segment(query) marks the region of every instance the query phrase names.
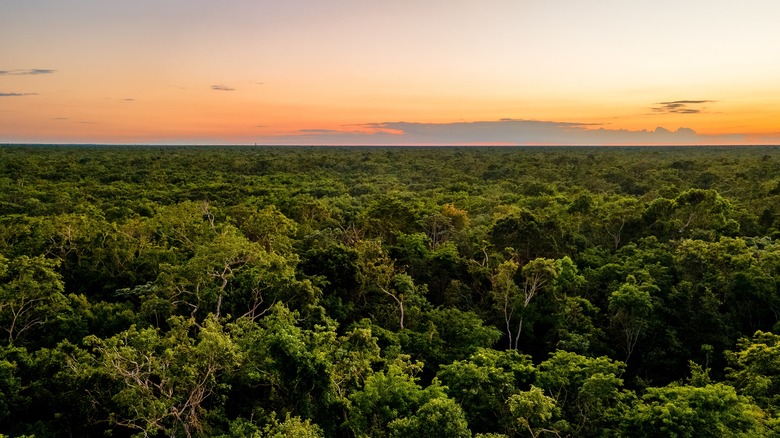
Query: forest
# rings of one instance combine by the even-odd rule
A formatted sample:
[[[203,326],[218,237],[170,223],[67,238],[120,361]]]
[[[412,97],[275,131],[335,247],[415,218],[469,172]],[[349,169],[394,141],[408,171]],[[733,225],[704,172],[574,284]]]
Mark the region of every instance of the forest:
[[[780,436],[780,173],[780,147],[216,147],[4,145],[0,147],[0,437],[615,437],[677,437]]]

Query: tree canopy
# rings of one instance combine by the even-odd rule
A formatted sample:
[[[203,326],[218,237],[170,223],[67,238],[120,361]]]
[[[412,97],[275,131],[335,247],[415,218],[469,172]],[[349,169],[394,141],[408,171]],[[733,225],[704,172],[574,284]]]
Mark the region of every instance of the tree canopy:
[[[780,434],[780,200],[780,149],[769,147],[673,148],[354,148],[26,146],[4,145],[0,155],[0,436],[238,437],[323,436],[429,437],[772,436]]]

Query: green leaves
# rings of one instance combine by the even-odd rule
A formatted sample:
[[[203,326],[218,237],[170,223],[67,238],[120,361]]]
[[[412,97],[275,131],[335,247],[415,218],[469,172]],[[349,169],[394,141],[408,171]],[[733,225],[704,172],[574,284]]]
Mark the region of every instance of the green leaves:
[[[389,426],[393,437],[408,432],[430,433],[438,427],[452,427],[458,434],[462,434],[465,421],[458,406],[446,401],[429,404],[433,399],[446,398],[443,388],[434,380],[431,385],[425,388],[419,385],[416,375],[422,370],[422,363],[409,361],[409,357],[401,356],[387,365],[387,369],[373,374],[366,379],[364,388],[349,397],[354,407],[351,412],[350,419],[351,429],[358,435],[379,436],[391,436],[386,433]],[[449,426],[446,421],[454,421]]]
[[[740,393],[754,398],[759,405],[776,414],[780,408],[780,336],[767,332],[758,331],[750,338],[741,338],[737,344],[738,350],[725,353],[730,366],[727,370],[729,379]]]
[[[509,349],[518,349],[520,337],[527,310],[532,299],[546,288],[549,283],[554,282],[563,269],[563,265],[551,259],[538,258],[528,262],[521,269],[516,261],[510,260],[501,263],[496,269],[491,279],[493,284],[492,297],[494,301],[494,306],[503,317]],[[516,284],[515,279],[519,269],[523,278],[523,285],[522,289]]]
[[[545,436],[771,435],[780,409],[777,329],[780,325],[780,246],[778,242],[777,149],[415,148],[3,148],[0,159],[0,423],[3,434],[47,436],[153,435],[184,436],[466,436],[470,433]]]
[[[174,317],[169,323],[171,328],[166,332],[153,328],[139,329],[134,326],[116,336],[103,340],[93,337],[87,339],[87,344],[91,345],[98,361],[98,370],[119,383],[121,390],[111,397],[117,408],[110,418],[113,423],[150,434],[164,433],[170,435],[204,434],[209,428],[207,417],[209,406],[224,388],[223,373],[231,371],[241,364],[243,356],[230,336],[216,319],[207,319],[202,326],[197,326],[194,321]],[[194,338],[190,336],[190,330],[195,330],[198,335]]]
[[[524,391],[511,395],[507,401],[511,414],[515,419],[517,428],[523,432],[528,431],[532,437],[540,436],[542,433],[552,431],[547,427],[552,427],[551,422],[556,410],[556,405],[554,399],[545,395],[541,389],[532,385],[528,391]]]
[[[638,285],[633,275],[629,275],[626,281],[618,290],[611,293],[609,297],[609,310],[612,314],[613,322],[621,328],[622,332],[623,346],[626,352],[626,363],[630,357],[637,343],[647,326],[653,310],[651,291],[658,291],[657,287],[651,283],[643,283]]]
[[[69,300],[64,294],[64,286],[60,275],[55,271],[60,262],[39,256],[33,257],[21,256],[9,261],[0,255],[0,326],[3,330],[8,343],[11,344],[30,333],[39,329],[69,310]]]
[[[557,407],[561,413],[561,419],[566,422],[553,425],[557,429],[583,435],[597,435],[600,428],[615,428],[619,422],[625,407],[625,395],[621,392],[624,381],[620,378],[625,367],[624,363],[611,360],[606,357],[591,358],[559,350],[550,355],[549,359],[539,364],[535,385],[542,389],[554,399]]]
[[[400,438],[409,437],[434,438],[443,436],[457,438],[470,438],[471,434],[462,409],[459,405],[449,398],[438,397],[431,399],[422,405],[413,415],[391,421],[388,425],[390,436]]]
[[[647,392],[627,417],[629,423],[628,432],[633,436],[642,437],[659,436],[691,437],[710,436],[738,436],[742,437],[767,436],[768,432],[764,425],[766,414],[748,398],[737,395],[733,387],[722,384],[713,384],[700,387],[674,385],[658,388],[648,388]]]
[[[469,423],[475,432],[510,432],[515,427],[511,424],[507,399],[528,385],[533,379],[535,369],[529,356],[522,355],[514,350],[500,351],[485,348],[478,350],[467,359],[456,361],[448,365],[441,366],[437,376],[446,387],[446,393],[463,407]]]

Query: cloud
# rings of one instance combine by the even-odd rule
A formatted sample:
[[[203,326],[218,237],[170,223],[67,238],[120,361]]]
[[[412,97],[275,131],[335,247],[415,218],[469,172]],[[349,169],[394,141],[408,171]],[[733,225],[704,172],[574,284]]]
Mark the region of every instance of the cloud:
[[[0,92],[0,97],[10,97],[29,96],[33,96],[38,94],[36,93],[20,93],[14,92],[6,93]]]
[[[0,75],[39,75],[52,74],[56,72],[56,70],[48,69],[19,69],[15,70],[10,70],[6,71],[0,70]]]
[[[344,131],[335,130],[329,129],[302,129],[297,132],[304,134],[340,134],[346,132]]]
[[[20,74],[29,75],[37,75],[52,74],[56,72],[56,70],[50,69],[32,69],[30,70],[24,71],[24,72]]]
[[[662,105],[650,108],[654,113],[673,114],[698,114],[703,112],[707,108],[702,106],[701,104],[717,102],[712,100],[681,100],[677,101],[660,102],[655,105]]]
[[[372,145],[567,145],[706,144],[717,143],[722,139],[703,136],[688,128],[672,130],[661,127],[650,130],[609,129],[602,125],[585,123],[530,120],[504,119],[491,121],[441,123],[391,122],[371,123],[347,127],[343,130],[323,129],[304,129],[288,136],[257,138],[258,142],[269,144]],[[739,142],[741,138],[734,137],[727,140],[732,143]]]
[[[122,100],[124,101],[129,102],[133,102],[136,100],[133,98],[126,98],[124,99]]]
[[[212,90],[221,91],[233,91],[236,89],[223,85],[212,85],[211,88]]]

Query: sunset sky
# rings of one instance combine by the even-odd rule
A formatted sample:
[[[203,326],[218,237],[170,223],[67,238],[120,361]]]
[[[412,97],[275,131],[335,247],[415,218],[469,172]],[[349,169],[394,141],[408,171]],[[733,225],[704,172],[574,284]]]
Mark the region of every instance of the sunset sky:
[[[681,0],[630,1],[620,0],[316,0],[124,0],[0,0],[0,143],[229,144],[780,144],[780,3],[776,0],[717,1]]]

